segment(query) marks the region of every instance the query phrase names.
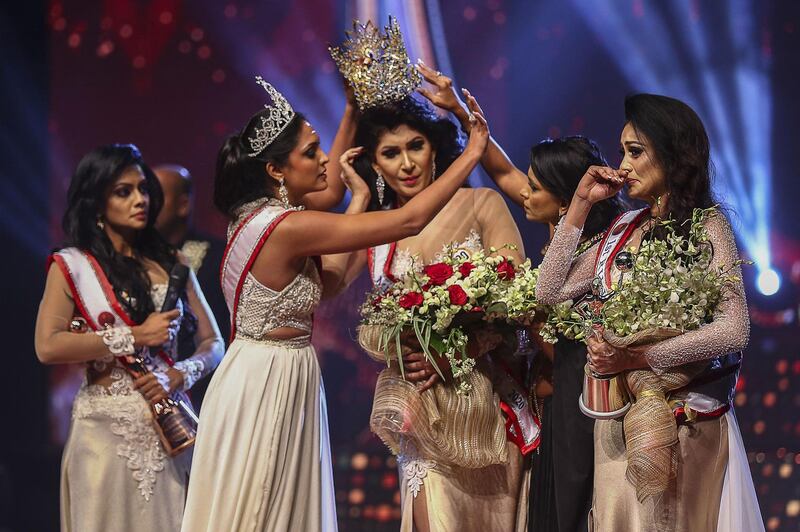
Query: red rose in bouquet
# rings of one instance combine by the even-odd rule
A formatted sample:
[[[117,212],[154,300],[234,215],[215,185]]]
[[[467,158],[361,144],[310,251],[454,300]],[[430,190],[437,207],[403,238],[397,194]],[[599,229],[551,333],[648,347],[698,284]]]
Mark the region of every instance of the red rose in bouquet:
[[[422,294],[418,292],[410,292],[400,297],[398,303],[401,307],[405,309],[409,309],[415,306],[420,306],[424,299]]]
[[[471,262],[465,262],[459,266],[459,270],[460,274],[465,278],[468,277],[470,273],[475,267]]]
[[[443,285],[453,274],[453,267],[444,263],[436,263],[425,267],[423,272],[429,279],[431,284],[437,286]]]
[[[509,280],[514,279],[516,273],[513,265],[507,260],[503,260],[502,262],[497,265],[496,269],[498,276],[502,279]]]
[[[458,305],[463,305],[467,303],[468,297],[465,291],[460,286],[456,285],[452,285],[447,288],[451,304]]]

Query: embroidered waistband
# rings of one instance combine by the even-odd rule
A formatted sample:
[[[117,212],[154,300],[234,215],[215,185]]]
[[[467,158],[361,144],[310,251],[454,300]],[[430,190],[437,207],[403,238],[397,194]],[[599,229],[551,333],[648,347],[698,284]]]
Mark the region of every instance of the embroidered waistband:
[[[281,347],[291,349],[301,349],[311,345],[311,335],[285,339],[267,338],[266,337],[257,339],[240,335],[237,335],[234,342],[238,341],[254,343],[271,346]]]

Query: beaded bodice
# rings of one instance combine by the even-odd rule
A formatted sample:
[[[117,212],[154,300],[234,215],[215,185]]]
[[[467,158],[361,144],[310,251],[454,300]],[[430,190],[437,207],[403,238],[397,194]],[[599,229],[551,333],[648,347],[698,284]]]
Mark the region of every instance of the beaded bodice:
[[[320,302],[322,289],[319,273],[315,263],[311,258],[307,258],[303,270],[282,290],[276,291],[260,283],[252,274],[248,273],[242,287],[236,321],[237,336],[259,340],[272,330],[283,327],[289,327],[310,333],[312,328],[313,313]]]
[[[235,327],[237,338],[256,340],[266,340],[265,335],[278,328],[287,327],[297,329],[310,334],[312,329],[313,313],[321,300],[322,286],[320,275],[314,260],[307,257],[303,269],[292,281],[281,290],[274,290],[264,285],[248,272],[245,277],[239,296]],[[261,198],[245,204],[237,209],[235,221],[229,225],[228,234],[229,241],[236,228],[244,217],[265,204],[274,207],[281,207],[281,203],[274,199]]]

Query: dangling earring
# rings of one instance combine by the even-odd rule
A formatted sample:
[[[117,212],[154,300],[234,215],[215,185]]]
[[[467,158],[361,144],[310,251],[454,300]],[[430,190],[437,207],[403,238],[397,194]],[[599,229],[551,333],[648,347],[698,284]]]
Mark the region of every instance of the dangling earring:
[[[288,191],[285,185],[285,181],[283,177],[279,181],[279,188],[278,192],[279,194],[279,198],[284,208],[289,209],[292,207],[289,201]]]
[[[105,225],[101,217],[99,215],[96,220],[96,226],[101,230],[103,230],[105,226]]]
[[[385,187],[385,183],[384,178],[381,173],[376,171],[377,178],[375,183],[379,204],[383,206],[384,199]]]
[[[437,176],[436,175],[436,164],[434,159],[432,163],[431,178],[433,180],[435,180]]]

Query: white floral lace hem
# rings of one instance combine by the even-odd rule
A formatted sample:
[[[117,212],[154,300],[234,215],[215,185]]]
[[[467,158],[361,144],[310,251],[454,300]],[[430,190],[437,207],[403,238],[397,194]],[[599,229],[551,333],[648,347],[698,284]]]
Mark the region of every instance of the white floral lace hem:
[[[423,480],[427,475],[428,471],[433,467],[433,462],[412,457],[401,456],[398,456],[398,463],[402,469],[404,480],[412,494],[415,499],[423,485]]]
[[[132,380],[122,368],[113,368],[111,374],[112,384],[108,387],[83,384],[74,401],[72,413],[72,420],[82,419],[97,416],[105,416],[111,420],[110,429],[113,434],[121,437],[123,441],[117,445],[117,455],[126,460],[126,466],[131,472],[141,496],[149,503],[157,478],[155,474],[164,470],[167,457],[152,423],[152,416],[149,406],[143,397],[132,388]]]
[[[405,438],[401,438],[401,452],[398,456],[398,464],[402,471],[403,475],[403,480],[415,499],[423,485],[423,480],[427,475],[429,470],[435,466],[433,461],[423,459],[418,457],[415,445],[409,440]]]

